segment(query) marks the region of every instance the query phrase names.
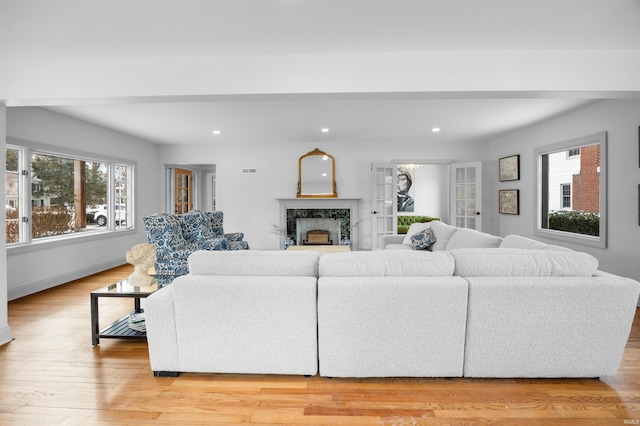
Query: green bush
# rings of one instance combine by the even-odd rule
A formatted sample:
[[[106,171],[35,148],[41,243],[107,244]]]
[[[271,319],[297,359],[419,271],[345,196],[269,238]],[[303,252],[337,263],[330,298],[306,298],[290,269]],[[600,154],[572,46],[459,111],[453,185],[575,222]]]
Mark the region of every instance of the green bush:
[[[32,210],[32,238],[46,237],[68,233],[77,231],[73,220],[73,216],[66,208],[59,206],[35,207]]]
[[[600,218],[598,213],[591,213],[580,211],[556,211],[549,214],[549,229],[562,231],[585,235],[599,236]]]
[[[19,240],[19,233],[18,210],[6,210],[6,243],[8,244],[13,243],[17,243]]]

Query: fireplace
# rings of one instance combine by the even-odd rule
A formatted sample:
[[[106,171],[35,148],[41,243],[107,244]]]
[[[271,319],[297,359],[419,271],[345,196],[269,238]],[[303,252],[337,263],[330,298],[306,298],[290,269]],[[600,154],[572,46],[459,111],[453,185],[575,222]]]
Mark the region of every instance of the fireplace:
[[[310,230],[306,232],[306,238],[302,241],[304,245],[333,245],[333,240],[330,239],[330,232],[326,230],[314,229],[315,230]]]
[[[341,230],[342,220],[337,218],[310,218],[296,218],[296,223],[295,232],[296,236],[295,240],[297,245],[339,245],[341,238]]]
[[[303,245],[308,242],[307,233],[312,230],[328,231],[330,244],[337,245],[344,239],[350,239],[352,249],[357,249],[358,234],[357,229],[353,225],[359,223],[358,212],[359,199],[313,199],[298,198],[294,199],[280,199],[280,225],[282,229],[286,229],[286,238],[290,239],[297,245]]]

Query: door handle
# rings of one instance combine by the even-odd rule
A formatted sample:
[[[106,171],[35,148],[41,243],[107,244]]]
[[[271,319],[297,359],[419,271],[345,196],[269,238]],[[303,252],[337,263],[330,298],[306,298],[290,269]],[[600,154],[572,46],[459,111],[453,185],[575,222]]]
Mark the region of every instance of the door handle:
[[[481,213],[480,212],[476,212],[476,215],[480,215]]]

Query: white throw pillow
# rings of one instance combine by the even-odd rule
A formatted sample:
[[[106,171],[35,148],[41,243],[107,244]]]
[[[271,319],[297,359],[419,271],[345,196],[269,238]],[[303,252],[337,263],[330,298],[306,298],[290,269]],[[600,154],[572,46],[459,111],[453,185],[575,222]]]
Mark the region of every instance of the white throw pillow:
[[[441,221],[433,221],[431,228],[437,240],[430,248],[431,251],[442,251],[447,249],[447,245],[449,241],[452,237],[458,230],[458,228],[447,224]]]
[[[411,237],[416,234],[426,229],[431,227],[431,222],[422,223],[418,222],[416,222],[411,224],[403,241],[402,244],[412,245]]]

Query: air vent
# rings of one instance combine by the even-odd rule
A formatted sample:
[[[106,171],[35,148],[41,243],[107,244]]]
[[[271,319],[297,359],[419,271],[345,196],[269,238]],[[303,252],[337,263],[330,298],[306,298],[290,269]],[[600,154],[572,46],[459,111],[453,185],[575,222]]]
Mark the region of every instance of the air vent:
[[[243,168],[241,172],[243,174],[255,174],[257,173],[257,169],[255,168]]]

